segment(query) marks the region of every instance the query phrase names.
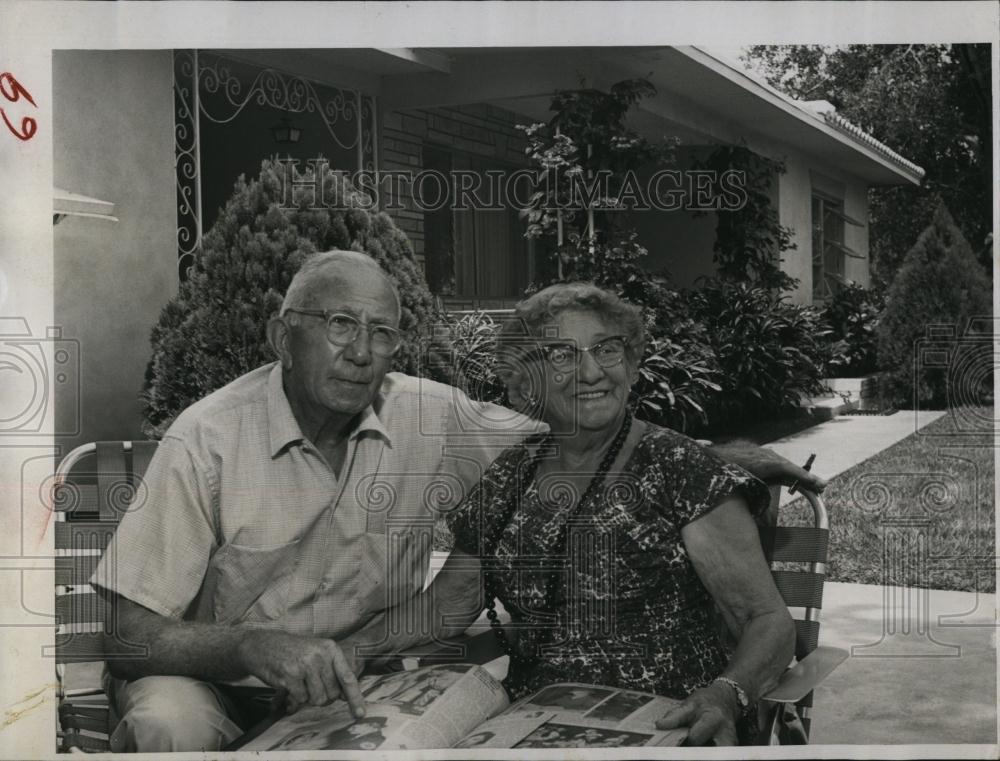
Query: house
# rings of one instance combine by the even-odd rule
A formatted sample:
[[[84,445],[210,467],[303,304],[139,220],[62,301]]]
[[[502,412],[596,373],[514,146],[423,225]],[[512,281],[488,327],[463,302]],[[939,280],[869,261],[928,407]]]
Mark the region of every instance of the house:
[[[839,116],[828,102],[797,102],[751,77],[736,63],[697,47],[603,48],[212,50],[55,51],[53,55],[55,186],[113,205],[118,222],[69,217],[55,228],[55,317],[65,334],[81,342],[81,435],[64,443],[137,437],[140,418],[138,396],[149,351],[149,332],[163,306],[175,293],[204,232],[211,227],[238,174],[256,174],[261,158],[324,159],[335,169],[416,175],[422,172],[489,178],[510,175],[527,166],[524,135],[516,125],[548,120],[551,94],[581,85],[605,90],[622,79],[644,77],[658,92],[640,103],[631,124],[645,136],[678,139],[678,169],[689,168],[717,145],[743,142],[758,154],[784,161],[786,172],[774,178],[771,191],[782,224],[793,229],[794,248],[780,266],[800,283],[792,298],[806,304],[825,299],[840,281],[869,282],[867,189],[874,185],[919,184],[924,171]],[[509,305],[535,275],[543,254],[524,235],[517,208],[434,207],[406,183],[383,205],[409,237],[431,289],[452,307]],[[668,270],[675,285],[685,285],[712,271],[715,212],[695,216],[685,209],[634,214],[650,271]]]

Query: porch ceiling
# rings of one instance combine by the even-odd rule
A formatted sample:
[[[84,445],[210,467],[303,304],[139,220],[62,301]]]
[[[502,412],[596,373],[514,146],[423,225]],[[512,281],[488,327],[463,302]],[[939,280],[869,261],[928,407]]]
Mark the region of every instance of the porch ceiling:
[[[452,58],[451,74],[405,74],[383,79],[382,96],[386,110],[480,102],[493,103],[542,121],[551,117],[547,107],[553,91],[577,86],[585,80],[587,85],[603,89],[624,78],[646,77],[657,88],[657,95],[640,103],[636,129],[655,134],[667,132],[687,143],[747,141],[750,146],[782,143],[856,175],[871,184],[918,184],[920,176],[867,145],[830,126],[823,117],[748,75],[740,67],[695,47],[604,48],[516,48],[494,49],[451,48],[438,51]]]
[[[625,78],[645,77],[657,88],[657,96],[642,101],[633,125],[645,135],[671,134],[690,144],[746,141],[752,147],[788,146],[857,176],[872,185],[919,183],[920,175],[871,142],[854,138],[799,103],[752,78],[738,66],[696,47],[624,47],[570,48],[308,49],[218,51],[214,52],[342,87],[356,88],[379,98],[381,112],[473,103],[492,103],[539,121],[550,118],[549,104],[553,91],[586,85],[604,89]]]

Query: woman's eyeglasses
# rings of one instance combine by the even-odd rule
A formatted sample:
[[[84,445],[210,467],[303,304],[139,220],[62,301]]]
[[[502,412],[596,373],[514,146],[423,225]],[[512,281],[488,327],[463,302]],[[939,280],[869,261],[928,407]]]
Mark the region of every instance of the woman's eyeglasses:
[[[624,336],[612,336],[585,347],[577,347],[569,343],[551,343],[540,346],[538,352],[554,369],[563,370],[579,367],[583,353],[587,351],[598,365],[605,368],[609,368],[620,364],[624,361],[629,340]]]
[[[326,338],[334,345],[344,347],[356,342],[363,326],[368,332],[372,353],[382,357],[392,356],[398,349],[401,343],[401,332],[390,326],[378,324],[364,324],[350,315],[323,310],[288,308],[284,312],[292,312],[305,315],[324,318],[326,325]]]

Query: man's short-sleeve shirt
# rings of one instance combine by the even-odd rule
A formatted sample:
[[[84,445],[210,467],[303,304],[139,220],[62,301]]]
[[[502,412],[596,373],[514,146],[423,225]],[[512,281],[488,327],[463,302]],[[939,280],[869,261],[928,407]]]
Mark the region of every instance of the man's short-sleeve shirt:
[[[132,503],[91,581],[167,617],[222,623],[240,623],[317,636],[341,637],[360,627],[376,614],[421,591],[427,574],[435,519],[461,501],[499,452],[539,429],[539,424],[505,408],[471,401],[464,393],[447,385],[390,372],[373,404],[361,413],[349,439],[346,459],[338,479],[316,447],[301,432],[283,390],[280,365],[272,364],[250,372],[185,410],[165,434]]]

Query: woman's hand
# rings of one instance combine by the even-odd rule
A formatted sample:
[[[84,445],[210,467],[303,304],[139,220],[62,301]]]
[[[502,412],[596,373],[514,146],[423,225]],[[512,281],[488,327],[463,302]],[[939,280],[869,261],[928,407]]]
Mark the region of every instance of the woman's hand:
[[[664,717],[656,721],[656,727],[662,730],[675,729],[688,726],[688,736],[683,745],[696,746],[708,745],[731,746],[739,744],[735,725],[740,713],[740,707],[734,689],[724,682],[714,682],[708,686],[695,690],[676,707],[667,712]]]

